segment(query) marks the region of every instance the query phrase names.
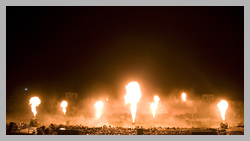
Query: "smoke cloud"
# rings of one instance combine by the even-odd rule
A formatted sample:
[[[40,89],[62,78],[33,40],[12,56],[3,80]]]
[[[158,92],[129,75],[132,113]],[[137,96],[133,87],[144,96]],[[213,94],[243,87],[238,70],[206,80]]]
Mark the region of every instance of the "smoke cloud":
[[[40,124],[48,127],[51,123],[56,124],[60,124],[67,123],[71,125],[98,126],[108,125],[115,126],[122,126],[129,127],[132,123],[132,117],[129,104],[125,105],[124,95],[126,94],[125,91],[121,91],[115,96],[109,95],[108,92],[113,91],[109,89],[109,91],[103,91],[99,90],[93,91],[89,91],[89,96],[83,98],[79,92],[79,98],[75,100],[65,99],[61,99],[62,96],[58,97],[53,94],[49,97],[44,97],[41,99],[41,103],[37,108],[37,113],[36,117]],[[212,101],[204,101],[199,97],[194,96],[194,94],[191,90],[184,92],[187,94],[186,101],[183,101],[181,95],[183,90],[176,89],[166,94],[164,91],[142,91],[142,95],[140,100],[137,104],[137,109],[135,121],[135,124],[148,127],[151,126],[178,127],[218,127],[222,119],[217,105],[222,98],[216,98]],[[6,110],[6,125],[10,122],[22,122],[29,123],[34,116],[32,112],[28,101],[7,101]],[[244,123],[244,103],[241,101],[237,101],[227,100],[229,106],[226,113],[225,120],[230,126],[236,126],[240,123]],[[160,99],[154,121],[150,105],[154,102],[154,95],[158,95]],[[103,106],[102,113],[99,119],[96,118],[96,114],[95,103],[100,100],[103,101]],[[62,100],[66,100],[68,102],[67,111],[65,117],[60,104]],[[108,95],[108,102],[106,99]]]

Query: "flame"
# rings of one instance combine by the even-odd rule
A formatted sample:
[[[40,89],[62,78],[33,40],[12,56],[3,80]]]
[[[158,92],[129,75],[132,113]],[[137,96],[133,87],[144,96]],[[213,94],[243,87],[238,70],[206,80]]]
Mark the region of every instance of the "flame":
[[[184,93],[182,93],[182,97],[183,101],[186,101],[186,94]]]
[[[34,117],[36,117],[37,111],[36,110],[36,106],[38,106],[41,102],[39,98],[37,97],[32,97],[29,101],[29,106],[31,104],[32,111],[34,115]]]
[[[95,105],[97,112],[97,118],[99,119],[101,115],[101,110],[103,107],[103,102],[101,101],[99,101],[95,103]]]
[[[155,95],[154,97],[155,103],[151,103],[151,107],[153,115],[153,118],[155,118],[156,109],[158,108],[158,101],[160,100],[158,96]]]
[[[217,105],[217,106],[219,109],[224,123],[225,120],[225,117],[226,111],[228,107],[228,105],[227,101],[223,100],[221,100]]]
[[[124,96],[125,100],[125,104],[130,103],[131,103],[131,111],[133,122],[133,124],[135,119],[136,113],[136,107],[137,101],[138,103],[141,97],[141,93],[139,84],[136,82],[131,82],[125,87],[126,89],[127,95]]]
[[[66,108],[68,104],[66,101],[62,101],[61,106],[63,109],[64,115],[66,112]]]
[[[157,108],[157,107],[156,103],[151,103],[151,107],[153,115],[153,118],[155,118],[155,113],[157,112],[155,112]]]
[[[154,99],[156,104],[158,105],[158,101],[161,99],[156,95],[155,94]]]

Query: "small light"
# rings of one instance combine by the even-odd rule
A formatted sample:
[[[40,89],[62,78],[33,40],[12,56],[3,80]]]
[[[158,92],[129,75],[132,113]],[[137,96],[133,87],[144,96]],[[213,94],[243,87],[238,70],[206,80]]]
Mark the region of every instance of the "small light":
[[[61,128],[58,130],[65,130],[65,128]]]
[[[27,88],[25,88],[25,91],[27,91]]]

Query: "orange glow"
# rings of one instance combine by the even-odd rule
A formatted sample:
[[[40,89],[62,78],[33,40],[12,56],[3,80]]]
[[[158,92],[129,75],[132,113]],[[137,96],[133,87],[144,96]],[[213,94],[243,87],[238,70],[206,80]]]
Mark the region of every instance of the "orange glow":
[[[131,111],[133,122],[134,124],[136,114],[136,110],[137,106],[136,108],[137,101],[138,103],[141,97],[141,93],[139,84],[136,82],[131,82],[125,87],[126,89],[127,95],[124,96],[125,100],[125,104],[130,103],[131,103]]]
[[[29,100],[29,104],[31,104],[32,111],[34,115],[34,117],[36,117],[37,111],[36,112],[36,107],[41,103],[40,99],[37,97],[33,97]]]
[[[151,107],[153,115],[153,118],[155,118],[156,110],[158,107],[158,101],[160,100],[158,96],[155,95],[154,97],[155,103],[151,103]]]
[[[97,111],[97,115],[96,115],[98,119],[100,118],[101,114],[101,110],[103,107],[103,102],[101,101],[99,101],[95,103],[95,106]]]
[[[219,108],[221,115],[221,116],[223,120],[223,123],[225,121],[225,117],[226,111],[228,107],[228,105],[227,101],[223,100],[221,100],[217,105],[218,109]]]
[[[66,113],[66,109],[67,105],[68,105],[66,101],[62,101],[61,106],[63,109],[64,115]]]
[[[182,93],[182,97],[183,101],[186,101],[186,94],[184,93]]]

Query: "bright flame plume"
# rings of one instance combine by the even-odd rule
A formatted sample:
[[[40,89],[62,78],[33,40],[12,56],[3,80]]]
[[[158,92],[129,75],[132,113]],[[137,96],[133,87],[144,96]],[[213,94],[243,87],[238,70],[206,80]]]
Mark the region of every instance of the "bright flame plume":
[[[99,101],[95,103],[95,106],[97,111],[97,115],[96,115],[98,119],[100,118],[101,114],[101,110],[103,107],[103,102],[101,101]]]
[[[66,108],[68,104],[66,101],[62,101],[61,106],[63,108],[64,116],[66,112]]]
[[[226,111],[228,107],[228,105],[227,101],[223,100],[221,100],[217,105],[217,106],[219,109],[224,123],[225,120],[225,117]]]
[[[153,118],[155,118],[156,110],[158,107],[158,101],[160,100],[158,96],[155,95],[154,97],[155,103],[151,103],[151,107],[153,115]]]
[[[183,101],[186,101],[186,94],[184,93],[182,93],[182,97]]]
[[[34,117],[36,117],[37,111],[36,112],[36,107],[41,103],[40,99],[37,97],[32,97],[29,101],[29,106],[31,104],[32,111],[34,115]]]
[[[137,106],[136,108],[137,101],[138,103],[141,97],[141,93],[139,84],[136,82],[131,82],[125,87],[126,89],[127,95],[124,96],[125,100],[125,104],[130,103],[131,103],[131,111],[133,122],[134,124],[136,114],[136,110]]]

